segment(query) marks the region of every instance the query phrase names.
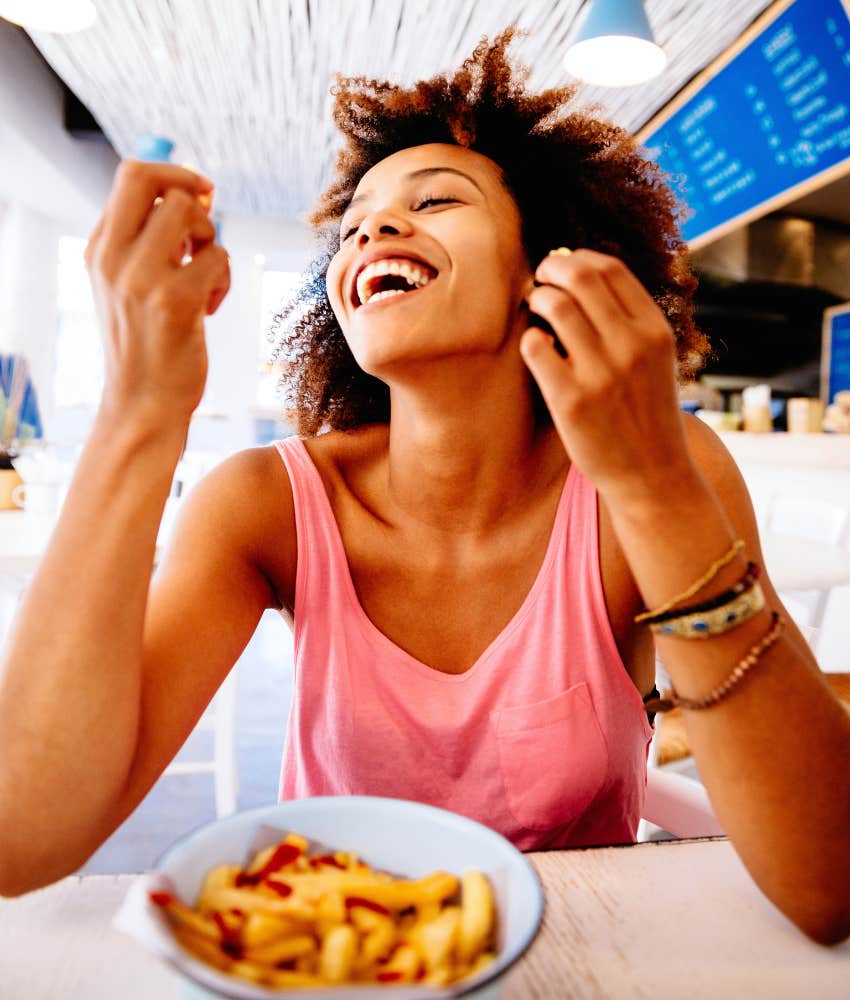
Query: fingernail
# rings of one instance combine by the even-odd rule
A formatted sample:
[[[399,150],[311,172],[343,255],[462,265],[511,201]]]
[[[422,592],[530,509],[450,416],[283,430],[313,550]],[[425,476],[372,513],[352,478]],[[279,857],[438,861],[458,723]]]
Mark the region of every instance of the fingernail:
[[[562,246],[557,248],[549,251],[550,255],[570,256],[573,251],[565,246]]]

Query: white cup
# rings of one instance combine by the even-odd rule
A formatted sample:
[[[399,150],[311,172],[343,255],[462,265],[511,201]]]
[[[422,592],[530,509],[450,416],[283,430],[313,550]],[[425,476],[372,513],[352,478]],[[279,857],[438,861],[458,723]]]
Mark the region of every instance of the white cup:
[[[61,483],[48,483],[30,482],[17,485],[12,492],[12,502],[17,506],[23,508],[26,512],[36,514],[55,514],[60,507]]]

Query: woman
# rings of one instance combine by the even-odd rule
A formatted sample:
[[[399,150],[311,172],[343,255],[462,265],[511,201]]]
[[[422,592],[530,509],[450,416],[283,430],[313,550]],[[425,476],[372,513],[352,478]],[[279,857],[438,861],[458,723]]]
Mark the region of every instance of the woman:
[[[149,587],[157,528],[191,414],[201,397],[206,369],[203,321],[228,291],[227,260],[197,199],[211,185],[177,166],[124,163],[87,253],[108,344],[108,378],[101,408],[42,569],[31,585],[7,656],[0,700],[0,821],[9,834],[0,865],[0,891],[21,893],[74,871],[137,805],[185,739],[268,607],[296,618],[296,692],[282,774],[282,796],[367,792],[433,801],[488,822],[523,848],[633,840],[642,800],[650,728],[641,698],[653,689],[655,643],[679,698],[711,703],[685,711],[689,740],[719,817],[761,889],[809,936],[826,944],[848,935],[850,776],[833,765],[850,754],[850,725],[765,579],[747,564],[762,561],[753,513],[742,480],[716,436],[677,408],[676,371],[694,367],[707,346],[688,318],[692,287],[667,190],[622,131],[566,110],[570,89],[529,96],[511,76],[504,37],[481,46],[455,76],[405,90],[374,82],[342,81],[335,115],[347,138],[336,180],[315,213],[330,242],[299,305],[308,307],[284,344],[295,361],[294,402],[306,437],[240,453],[221,465],[187,498],[166,560]],[[695,642],[700,613],[715,634]],[[803,760],[796,732],[803,726],[810,742]],[[179,266],[187,237],[194,259]]]

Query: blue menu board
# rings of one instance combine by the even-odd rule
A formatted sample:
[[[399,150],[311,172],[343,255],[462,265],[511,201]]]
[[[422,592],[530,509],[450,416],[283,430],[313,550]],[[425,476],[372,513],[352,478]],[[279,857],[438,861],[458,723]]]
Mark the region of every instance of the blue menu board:
[[[850,303],[825,310],[824,315],[822,352],[822,395],[826,404],[832,403],[837,392],[850,389]]]
[[[705,242],[705,235],[843,162],[850,172],[850,15],[842,0],[795,0],[659,128],[640,134],[646,152],[668,175],[672,188],[692,213],[681,225],[684,240]]]

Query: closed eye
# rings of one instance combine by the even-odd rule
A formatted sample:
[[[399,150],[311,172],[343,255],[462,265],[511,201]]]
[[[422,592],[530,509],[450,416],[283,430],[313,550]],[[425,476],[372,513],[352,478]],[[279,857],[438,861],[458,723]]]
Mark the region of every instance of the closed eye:
[[[413,205],[414,212],[436,205],[454,203],[458,203],[459,199],[452,196],[444,196],[440,197],[430,196],[420,200]],[[344,230],[341,235],[341,241],[345,242],[359,229],[359,224],[353,225]]]
[[[459,199],[449,196],[443,197],[428,197],[423,199],[415,204],[414,209],[417,210],[434,205],[452,203],[457,202]]]

